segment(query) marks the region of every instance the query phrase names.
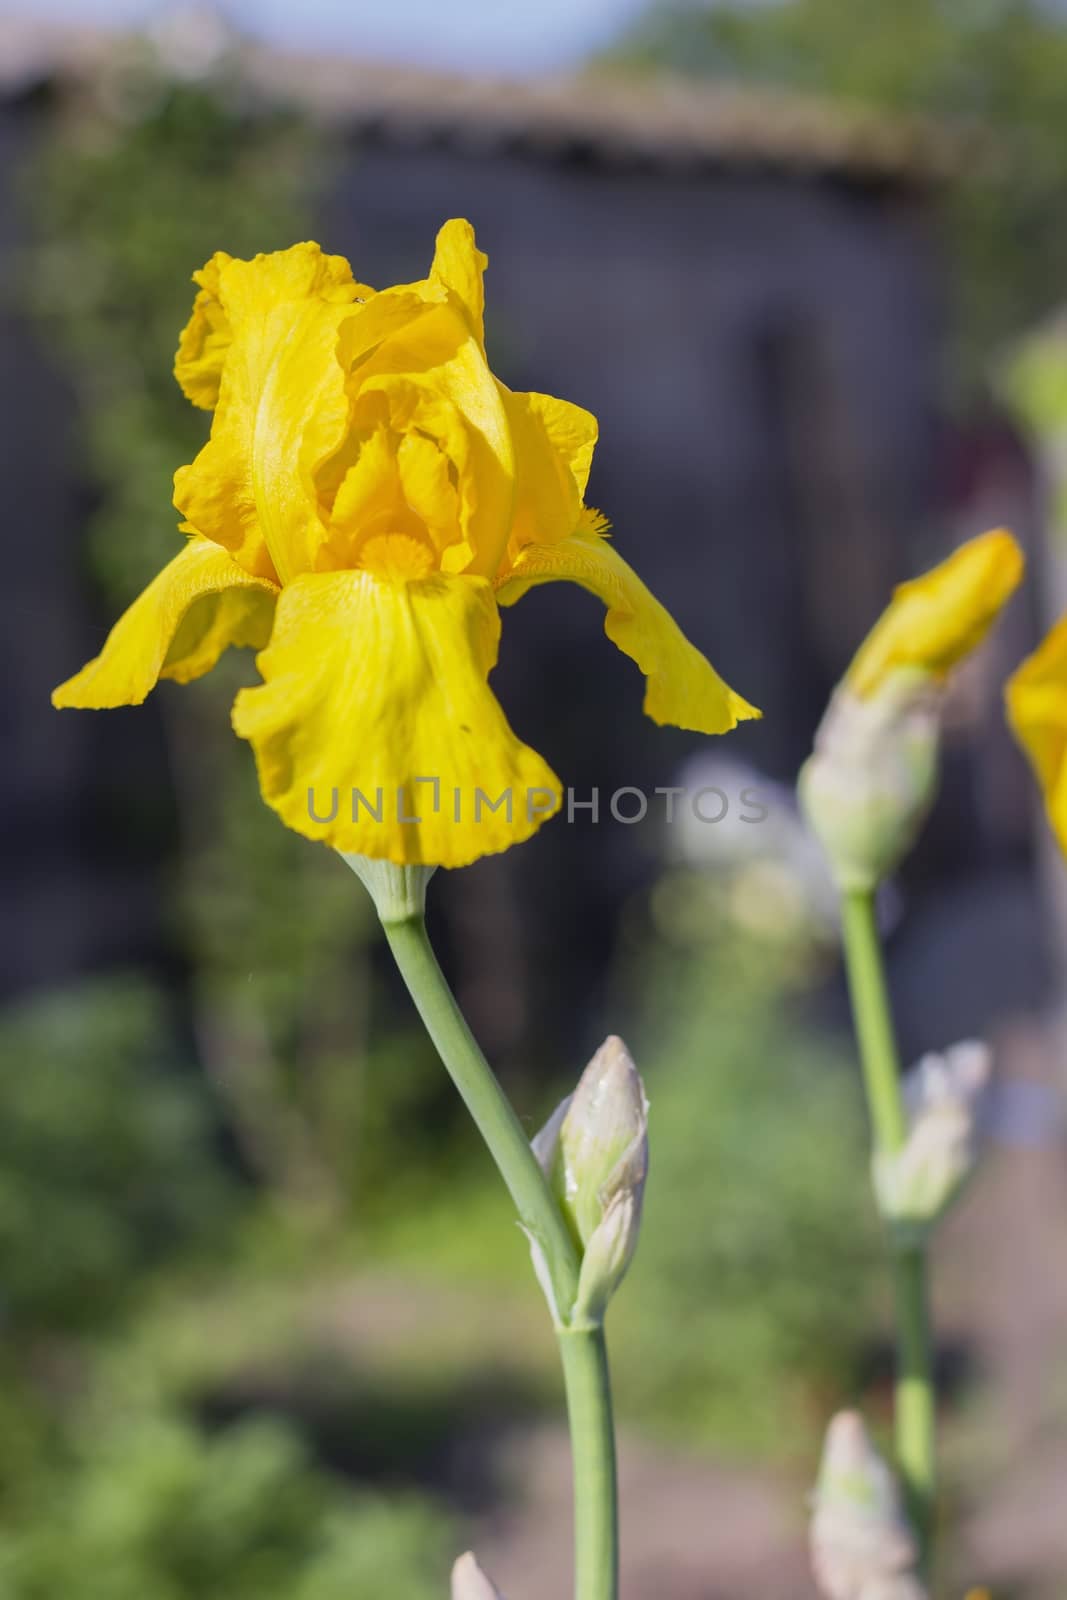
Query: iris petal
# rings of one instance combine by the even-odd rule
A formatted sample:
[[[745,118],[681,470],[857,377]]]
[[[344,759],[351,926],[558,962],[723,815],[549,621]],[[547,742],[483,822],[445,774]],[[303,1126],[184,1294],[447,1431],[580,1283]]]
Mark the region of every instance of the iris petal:
[[[598,596],[606,604],[605,632],[622,652],[634,660],[646,677],[645,712],[653,721],[709,734],[727,732],[739,722],[761,714],[726,685],[703,655],[687,640],[672,618],[603,535],[592,531],[581,531],[551,544],[528,544],[520,553],[496,591],[500,604],[512,604],[533,585],[556,580],[574,581]]]
[[[406,583],[358,571],[301,575],[280,596],[270,647],[257,658],[265,684],[238,693],[233,726],[254,745],[262,795],[292,829],[342,850],[401,864],[463,865],[527,838],[560,804],[560,784],[545,762],[515,736],[486,681],[496,659],[500,620],[489,584],[484,579],[438,575]]]
[[[98,709],[141,704],[161,677],[187,682],[208,672],[228,645],[262,648],[269,637],[276,591],[272,584],[251,575],[213,542],[194,536],[124,613],[112,629],[99,656],[52,693],[55,707]]]
[[[579,406],[538,393],[518,393],[502,390],[515,444],[516,490],[513,524],[508,549],[510,560],[514,560],[523,546],[529,542],[548,543],[569,537],[577,529],[598,431],[596,417]]]
[[[314,486],[316,469],[339,447],[348,425],[350,405],[338,349],[338,332],[360,290],[343,258],[325,256],[316,244],[299,244],[286,251],[248,261],[226,259],[212,279],[231,334],[222,367],[211,439],[193,462],[175,474],[175,504],[198,531],[228,549],[251,573],[284,580],[311,567],[327,535]]]
[[[889,673],[898,668],[916,668],[944,678],[954,665],[979,645],[1020,581],[1025,561],[1016,540],[1004,530],[995,530],[967,542],[931,571],[898,586],[889,605],[859,649],[845,676],[850,688],[862,698],[876,691]]]
[[[1008,681],[1005,694],[1009,722],[1016,737],[1031,763],[1043,794],[1050,823],[1063,850],[1067,853],[1067,619],[1066,615],[1050,632],[1038,648],[1020,666]]]

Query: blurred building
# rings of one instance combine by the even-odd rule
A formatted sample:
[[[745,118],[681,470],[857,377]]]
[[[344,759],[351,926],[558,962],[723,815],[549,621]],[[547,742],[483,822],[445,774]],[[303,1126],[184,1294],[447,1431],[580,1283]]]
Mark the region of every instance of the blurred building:
[[[945,308],[936,226],[939,192],[962,153],[945,134],[763,93],[592,78],[544,83],[476,82],[336,60],[302,60],[248,48],[240,66],[250,86],[332,121],[345,150],[320,235],[371,283],[408,280],[425,269],[435,229],[447,215],[469,215],[490,258],[488,340],[494,365],[510,385],[561,394],[594,410],[602,426],[589,497],[612,518],[619,546],[725,677],[765,711],[765,720],[732,736],[740,752],[774,777],[789,779],[804,756],[829,689],[896,579],[943,553],[952,531],[938,521],[939,363]],[[5,702],[4,875],[16,930],[4,955],[10,984],[38,981],[155,938],[142,858],[131,862],[125,842],[84,837],[76,821],[99,776],[103,738],[72,716],[42,731],[41,706],[90,633],[76,578],[81,537],[72,417],[16,312],[5,308],[0,357],[8,373],[2,447],[20,623],[3,642],[15,694]],[[574,1015],[598,1029],[597,999],[622,901],[648,873],[660,841],[653,825],[630,829],[580,813],[573,825],[558,821],[522,849],[453,877],[442,900],[471,966],[458,980],[485,1042],[506,1057],[524,1038],[573,1039]],[[560,585],[531,594],[510,614],[495,684],[514,724],[579,794],[666,785],[701,741],[645,721],[637,671],[602,638],[599,603]],[[53,91],[101,69],[107,40],[21,31],[0,34],[0,186],[47,88]],[[986,742],[972,738],[946,839],[965,860],[969,838],[996,867],[1026,849],[1024,784],[997,780],[993,809],[973,801]],[[107,739],[144,762],[152,725],[129,716]],[[17,208],[3,206],[4,256],[18,247]]]

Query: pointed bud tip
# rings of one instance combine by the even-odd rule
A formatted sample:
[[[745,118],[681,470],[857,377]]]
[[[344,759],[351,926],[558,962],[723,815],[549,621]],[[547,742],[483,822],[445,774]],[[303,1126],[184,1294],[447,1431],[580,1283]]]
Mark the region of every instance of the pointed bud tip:
[[[560,1126],[552,1180],[558,1197],[570,1216],[580,1244],[586,1245],[620,1191],[640,1192],[647,1167],[647,1103],[641,1078],[626,1046],[618,1036],[608,1036],[584,1071]]]
[[[504,1600],[499,1592],[491,1582],[483,1570],[472,1552],[466,1552],[457,1559],[452,1569],[451,1588],[452,1600]]]
[[[815,1494],[811,1533],[812,1567],[821,1593],[828,1600],[862,1600],[869,1595],[885,1596],[885,1600],[907,1600],[915,1591],[908,1589],[917,1549],[903,1511],[895,1477],[873,1444],[862,1416],[854,1410],[836,1414],[828,1428]]]

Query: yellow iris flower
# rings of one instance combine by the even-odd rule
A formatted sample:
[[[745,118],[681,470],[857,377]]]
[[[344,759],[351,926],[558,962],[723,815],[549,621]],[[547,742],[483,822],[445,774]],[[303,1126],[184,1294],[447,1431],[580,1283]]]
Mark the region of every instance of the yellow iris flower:
[[[1049,821],[1062,849],[1067,853],[1067,616],[1063,616],[1035,651],[1019,666],[1006,685],[1005,696],[1008,718],[1013,733],[1029,759],[1042,792]]]
[[[580,407],[539,393],[512,393],[488,369],[483,335],[483,256],[468,222],[453,219],[442,227],[428,278],[377,293],[354,280],[348,263],[309,242],[246,262],[219,252],[195,275],[199,291],[177,353],[175,375],[192,403],[215,411],[210,441],[174,478],[186,544],[118,621],[99,656],[54,693],[55,706],[97,708],[141,703],[160,677],[186,682],[208,671],[228,645],[256,646],[263,684],[239,691],[232,714],[235,731],[253,744],[263,796],[291,828],[345,851],[404,864],[462,865],[527,837],[561,804],[560,783],[542,758],[518,739],[486,682],[497,657],[500,611],[538,583],[567,578],[594,592],[606,604],[605,632],[646,676],[645,711],[657,722],[717,734],[758,713],[724,683],[606,539],[606,523],[583,499],[597,433],[596,419]]]
[[[861,699],[871,698],[898,669],[911,669],[942,680],[961,659],[978,647],[1021,580],[1025,559],[1011,533],[995,530],[967,541],[934,569],[896,587],[890,603],[864,641],[847,671],[846,684]]]

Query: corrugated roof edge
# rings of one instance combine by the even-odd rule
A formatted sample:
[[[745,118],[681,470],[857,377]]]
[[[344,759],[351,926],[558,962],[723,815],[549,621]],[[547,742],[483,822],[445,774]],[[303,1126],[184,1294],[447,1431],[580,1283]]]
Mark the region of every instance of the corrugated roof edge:
[[[444,144],[473,149],[520,149],[545,159],[566,159],[578,154],[595,161],[683,168],[710,164],[763,165],[796,172],[923,184],[947,179],[989,154],[984,134],[913,118],[894,118],[777,90],[704,84],[673,77],[634,77],[598,72],[557,78],[513,79],[442,73],[363,60],[285,52],[251,42],[231,41],[228,53],[250,85],[269,97],[386,141]],[[127,34],[63,27],[0,21],[0,92],[14,93],[49,80],[83,80],[103,71],[131,41]]]

